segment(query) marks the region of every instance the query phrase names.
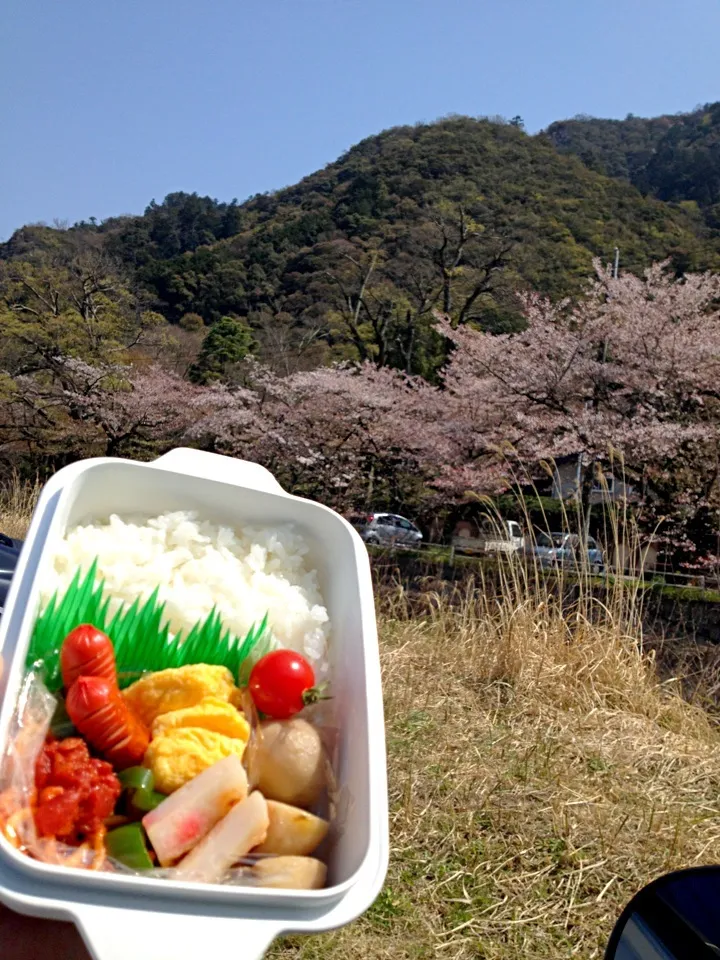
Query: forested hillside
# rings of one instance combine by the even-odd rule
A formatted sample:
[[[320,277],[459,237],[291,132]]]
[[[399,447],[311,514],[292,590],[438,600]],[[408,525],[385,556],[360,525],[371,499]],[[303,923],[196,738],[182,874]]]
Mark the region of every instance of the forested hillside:
[[[673,126],[682,122],[683,118],[669,115],[655,118],[644,118],[630,115],[624,120],[606,119],[581,116],[551,124],[545,134],[562,154],[577,156],[589,167],[597,172],[636,184],[638,177],[652,157],[658,145]]]
[[[560,152],[577,156],[592,169],[630,182],[645,194],[667,202],[679,203],[691,211],[694,205],[702,211],[709,227],[720,231],[720,103],[714,103],[687,114],[646,119],[631,116],[622,121],[582,118],[551,124],[546,134]]]
[[[192,333],[227,316],[243,320],[245,343],[289,369],[345,358],[366,359],[433,378],[446,349],[433,331],[432,310],[440,308],[458,322],[494,332],[513,329],[522,323],[516,292],[532,289],[556,299],[580,293],[595,255],[609,262],[618,246],[623,268],[637,272],[669,256],[681,271],[719,266],[718,244],[696,211],[642,196],[633,185],[606,176],[556,149],[548,136],[528,137],[519,125],[458,117],[431,124],[395,128],[364,140],[335,162],[291,187],[238,204],[178,192],[148,207],[143,215],[82,223],[66,231],[37,226],[24,228],[2,247],[5,298],[13,295],[12,278],[25,270],[64,270],[79,256],[103,257],[103,269],[136,300],[135,313],[151,311]],[[655,137],[665,120],[651,123]]]

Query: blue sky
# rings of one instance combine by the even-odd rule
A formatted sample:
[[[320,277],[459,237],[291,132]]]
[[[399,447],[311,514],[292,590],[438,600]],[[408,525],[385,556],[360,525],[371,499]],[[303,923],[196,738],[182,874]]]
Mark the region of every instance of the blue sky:
[[[176,190],[195,191],[227,200],[285,186],[331,161],[358,140],[393,125],[435,119],[448,113],[521,115],[532,132],[580,112],[611,117],[681,111],[720,97],[717,39],[720,34],[720,2],[714,0],[328,0],[5,0],[0,17],[0,240],[24,223],[141,212],[150,200]]]

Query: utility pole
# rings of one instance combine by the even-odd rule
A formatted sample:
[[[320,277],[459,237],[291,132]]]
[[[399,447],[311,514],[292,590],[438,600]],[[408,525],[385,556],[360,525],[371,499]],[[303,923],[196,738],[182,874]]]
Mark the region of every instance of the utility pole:
[[[584,515],[582,516],[583,526],[583,550],[587,550],[587,543],[590,532],[592,501],[592,487],[590,487],[590,491],[588,495],[588,502],[584,504],[581,496],[581,503],[584,509]],[[619,274],[619,260],[620,254],[619,247],[615,246],[614,252],[613,278],[617,281]],[[578,459],[578,478],[577,482],[579,490],[583,490],[580,486],[580,477],[584,458],[581,453]],[[606,363],[608,346],[607,341],[603,341],[602,362]],[[603,497],[603,481],[600,482],[601,498]],[[591,483],[589,478],[587,481],[583,480],[583,486],[585,482]],[[591,468],[594,468],[594,464],[590,464]]]
[[[587,552],[587,544],[590,533],[591,516],[592,508],[592,479],[583,477],[583,488],[586,483],[590,485],[586,504],[583,501],[582,493],[585,491],[581,487],[581,503],[584,510],[584,515],[582,515],[583,527],[583,550]],[[594,462],[590,463],[589,468],[594,470]],[[581,463],[585,460],[582,454],[579,459]]]

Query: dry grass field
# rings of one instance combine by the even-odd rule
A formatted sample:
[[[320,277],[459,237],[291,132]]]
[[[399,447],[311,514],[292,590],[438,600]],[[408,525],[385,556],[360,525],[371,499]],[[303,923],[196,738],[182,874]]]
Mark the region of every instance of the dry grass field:
[[[720,735],[712,718],[676,695],[677,682],[658,679],[654,659],[641,650],[632,599],[617,597],[611,607],[590,611],[580,599],[573,609],[563,609],[511,579],[500,602],[472,595],[457,605],[438,603],[424,616],[408,616],[401,596],[380,609],[391,806],[391,863],[386,887],[368,914],[344,930],[316,938],[288,938],[271,949],[274,960],[341,958],[487,958],[493,960],[516,958],[602,957],[607,937],[623,904],[646,882],[665,871],[687,865],[720,862]]]

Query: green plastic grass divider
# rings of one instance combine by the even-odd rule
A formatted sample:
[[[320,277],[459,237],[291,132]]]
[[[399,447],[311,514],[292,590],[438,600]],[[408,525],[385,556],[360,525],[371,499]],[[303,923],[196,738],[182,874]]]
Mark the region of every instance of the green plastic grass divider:
[[[137,599],[130,605],[122,605],[113,616],[109,615],[110,600],[103,579],[96,582],[98,562],[96,558],[84,575],[79,568],[65,594],[55,593],[35,623],[26,661],[27,667],[42,668],[48,688],[54,693],[61,688],[60,649],[64,638],[78,625],[89,623],[106,633],[113,642],[120,687],[127,686],[143,673],[201,663],[227,667],[241,685],[246,685],[252,663],[270,649],[271,639],[267,613],[259,624],[254,624],[243,639],[234,635],[223,623],[215,607],[206,619],[195,624],[185,637],[181,631],[170,639],[164,604],[159,601],[157,588],[143,604]]]

